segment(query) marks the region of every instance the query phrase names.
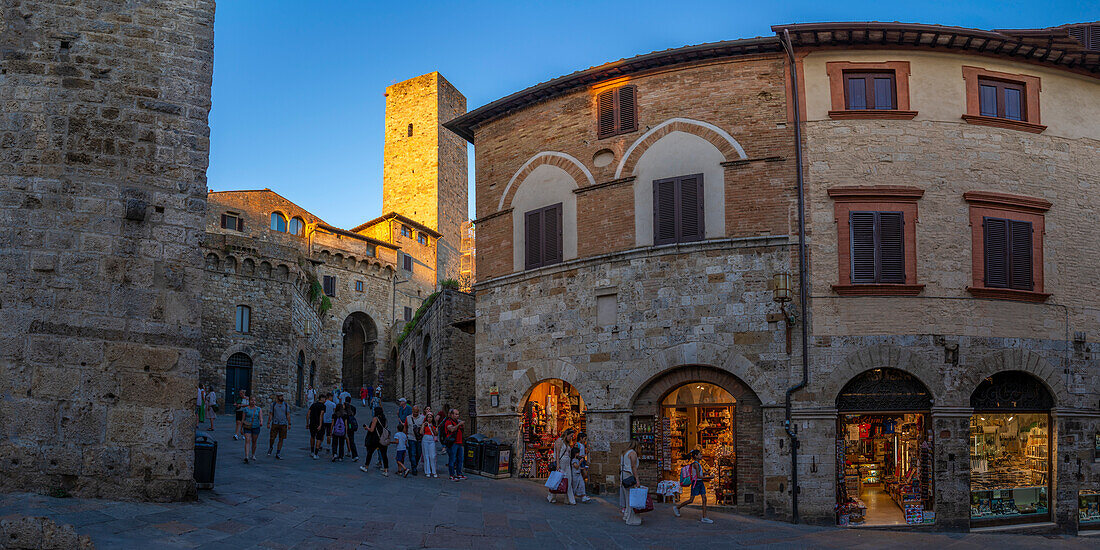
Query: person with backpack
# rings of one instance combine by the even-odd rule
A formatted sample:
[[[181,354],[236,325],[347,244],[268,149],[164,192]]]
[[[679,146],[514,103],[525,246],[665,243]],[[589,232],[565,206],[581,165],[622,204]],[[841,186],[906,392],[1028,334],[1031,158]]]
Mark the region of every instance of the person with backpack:
[[[422,434],[421,442],[423,454],[421,461],[423,468],[426,477],[433,477],[438,478],[438,473],[436,465],[438,433],[438,429],[435,423],[433,414],[430,406],[426,406],[421,430]]]
[[[389,473],[389,466],[387,452],[387,447],[394,438],[386,426],[386,417],[382,407],[375,407],[373,414],[374,414],[368,426],[365,441],[365,446],[367,452],[364,463],[359,469],[365,473],[369,473],[369,466],[375,451],[378,451],[383,465],[382,474],[388,477]]]
[[[244,461],[247,465],[250,459],[256,461],[255,451],[263,421],[263,414],[257,397],[253,396],[242,410],[242,429],[244,436],[245,447],[246,453]]]
[[[570,453],[572,448],[571,439],[573,431],[572,428],[568,428],[562,432],[552,446],[554,459],[556,466],[556,470],[562,473],[567,485],[565,493],[569,505],[576,505],[573,487],[573,471],[570,457]],[[547,501],[553,504],[556,494],[548,490]]]
[[[323,430],[323,419],[326,408],[322,397],[320,401],[316,401],[311,404],[308,410],[308,427],[310,434],[310,454],[312,459],[317,460],[322,448],[325,436]]]
[[[276,398],[272,405],[270,419],[268,456],[271,456],[277,438],[278,440],[278,446],[275,452],[275,460],[281,460],[281,451],[290,427],[290,420],[289,407],[288,403],[284,402],[284,394],[281,392],[276,393]]]
[[[357,409],[351,404],[350,399],[344,405],[344,409],[347,433],[346,440],[346,444],[351,454],[351,460],[356,463],[359,457],[355,441],[355,435],[359,427],[356,415]]]
[[[344,445],[347,434],[347,424],[344,406],[342,404],[336,406],[333,415],[331,434],[332,441],[331,446],[332,462],[342,461],[344,456]]]
[[[459,420],[459,413],[457,409],[450,409],[449,417],[443,423],[440,431],[443,433],[444,441],[448,454],[448,467],[451,480],[456,482],[467,479],[463,474],[464,446],[463,433],[464,421]]]
[[[629,504],[629,490],[639,486],[636,474],[638,470],[638,458],[637,449],[640,442],[636,439],[631,439],[629,446],[620,458],[620,477],[619,502],[625,524],[633,526],[641,525],[641,518]]]
[[[702,496],[702,517],[700,521],[707,524],[714,523],[707,516],[707,498],[704,482],[714,478],[705,476],[700,461],[702,454],[699,449],[694,449],[684,456],[684,460],[691,460],[692,462],[682,467],[680,474],[682,487],[691,487],[689,499],[674,506],[673,511],[676,518],[681,516],[680,509],[694,502],[696,496]]]

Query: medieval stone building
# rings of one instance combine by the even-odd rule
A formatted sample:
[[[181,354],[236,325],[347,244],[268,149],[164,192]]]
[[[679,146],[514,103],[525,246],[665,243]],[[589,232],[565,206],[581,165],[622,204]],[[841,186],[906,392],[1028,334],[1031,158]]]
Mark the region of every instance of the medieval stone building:
[[[203,241],[206,281],[202,312],[203,341],[201,382],[213,385],[223,398],[242,388],[268,398],[275,392],[284,392],[292,403],[303,404],[305,390],[312,386],[320,390],[343,387],[357,395],[360,386],[383,384],[385,398],[394,399],[398,381],[389,352],[396,345],[388,338],[406,324],[443,279],[457,279],[462,238],[459,229],[467,208],[465,144],[440,126],[440,122],[465,111],[465,99],[436,72],[388,88],[383,206],[387,213],[349,230],[334,227],[271,190],[210,192]]]
[[[1100,527],[1100,374],[1093,352],[1099,306],[1094,293],[1100,236],[1089,214],[1095,210],[1100,106],[1098,24],[999,32],[922,25],[858,23],[777,26],[775,37],[714,43],[658,52],[583,70],[510,95],[446,124],[477,147],[477,407],[480,432],[516,444],[519,476],[545,476],[549,441],[568,426],[589,432],[593,481],[615,487],[620,453],[632,438],[640,442],[642,481],[676,480],[682,451],[703,449],[716,502],[745,512],[818,523],[899,525],[914,529],[1083,529]],[[804,186],[805,217],[799,217],[799,185]],[[799,254],[800,224],[809,253]]]
[[[0,130],[4,138],[0,160],[0,259],[0,307],[4,311],[0,332],[0,490],[64,491],[77,496],[171,500],[193,497],[193,398],[200,360],[200,316],[203,277],[198,249],[206,200],[214,2],[201,0],[116,3],[78,7],[67,1],[6,2],[0,9]]]

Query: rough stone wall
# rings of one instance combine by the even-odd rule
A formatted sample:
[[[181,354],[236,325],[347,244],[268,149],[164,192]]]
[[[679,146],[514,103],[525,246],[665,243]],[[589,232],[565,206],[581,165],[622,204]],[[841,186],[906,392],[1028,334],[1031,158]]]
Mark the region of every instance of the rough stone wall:
[[[456,322],[471,319],[474,315],[474,297],[469,294],[444,288],[439,294],[397,349],[399,364],[404,366],[404,370],[397,373],[395,385],[398,389],[396,395],[405,397],[412,404],[422,406],[431,405],[436,413],[448,404],[452,408],[457,408],[469,427],[467,433],[474,434],[474,418],[469,412],[469,402],[474,396],[475,387],[474,374],[474,335],[453,326]],[[430,354],[431,360],[431,391],[428,395],[428,358]]]
[[[0,362],[1,490],[41,490],[60,487],[78,496],[165,500],[193,498],[193,391],[199,360],[199,313],[202,276],[198,245],[206,199],[214,2],[198,0],[164,0],[144,3],[35,1],[5,2],[0,7],[0,132],[4,143],[0,157],[1,258],[0,299],[4,313]]]

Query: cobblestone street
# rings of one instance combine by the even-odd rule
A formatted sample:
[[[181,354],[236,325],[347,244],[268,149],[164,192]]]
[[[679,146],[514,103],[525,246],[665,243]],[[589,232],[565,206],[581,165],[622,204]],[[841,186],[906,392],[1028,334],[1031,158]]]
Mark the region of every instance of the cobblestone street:
[[[540,483],[519,479],[492,480],[476,476],[458,484],[442,478],[382,476],[376,469],[367,475],[358,470],[359,462],[309,459],[307,433],[299,413],[281,462],[266,456],[266,428],[260,440],[258,464],[243,464],[243,443],[231,440],[231,426],[224,416],[215,433],[221,437],[214,490],[200,491],[198,502],[163,504],[52,498],[34,494],[7,494],[0,497],[0,518],[16,514],[49,516],[58,523],[75,525],[78,534],[91,536],[97,548],[505,548],[728,548],[732,547],[853,549],[894,547],[951,549],[980,548],[1100,548],[1100,538],[1031,536],[1000,534],[949,534],[867,530],[848,530],[788,524],[712,511],[713,525],[698,523],[699,510],[685,509],[683,518],[674,518],[668,504],[657,504],[655,512],[644,515],[642,527],[627,527],[619,518],[616,499],[602,497],[574,507],[547,503]]]

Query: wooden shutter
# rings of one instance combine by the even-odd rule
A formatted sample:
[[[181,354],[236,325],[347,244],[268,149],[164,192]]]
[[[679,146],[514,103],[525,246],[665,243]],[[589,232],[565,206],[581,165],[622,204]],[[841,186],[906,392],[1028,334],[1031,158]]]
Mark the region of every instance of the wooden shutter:
[[[602,138],[614,135],[616,130],[615,95],[615,90],[608,90],[597,95],[598,119],[598,137]]]
[[[904,232],[903,212],[880,212],[876,214],[878,218],[878,230],[879,272],[878,281],[884,283],[905,283]]]
[[[562,208],[562,203],[543,208],[542,213],[542,266],[561,262],[563,257]]]
[[[704,211],[703,188],[703,174],[681,177],[677,183],[679,214],[679,227],[678,242],[688,242],[702,240],[704,236]]]
[[[238,215],[236,223],[236,227],[237,231],[242,232],[243,232],[243,217],[239,216]]]
[[[985,272],[985,287],[1008,288],[1009,278],[1008,239],[1008,227],[1007,220],[987,217],[983,219]]]
[[[229,224],[228,217],[226,214],[222,214],[221,217],[221,227],[224,229],[229,228],[228,226]]]
[[[636,86],[623,86],[617,90],[618,94],[617,118],[616,133],[622,133],[631,132],[637,130],[636,109]]]
[[[542,264],[542,210],[538,209],[525,213],[525,269],[532,269],[538,267]]]
[[[676,242],[677,238],[678,213],[676,202],[676,179],[654,180],[654,197],[653,201],[654,221],[654,244],[658,245]]]
[[[1030,222],[1010,220],[1008,224],[1009,268],[1009,286],[1014,289],[1027,290],[1033,290],[1032,226]]]
[[[851,283],[871,283],[876,282],[875,223],[875,212],[850,212],[849,226],[850,230],[851,266]]]
[[[326,295],[331,297],[335,297],[335,277],[325,275],[327,276],[323,276],[323,290]]]

